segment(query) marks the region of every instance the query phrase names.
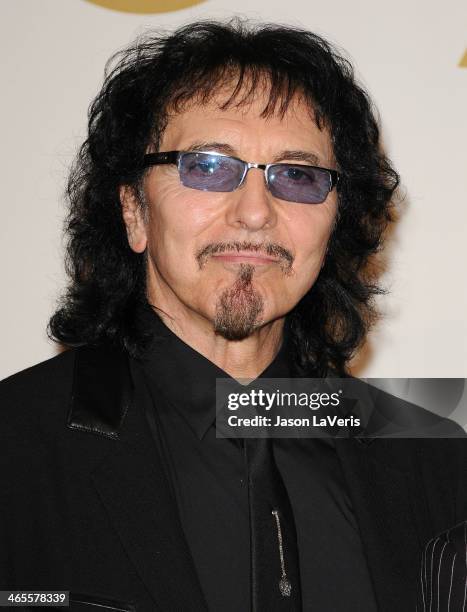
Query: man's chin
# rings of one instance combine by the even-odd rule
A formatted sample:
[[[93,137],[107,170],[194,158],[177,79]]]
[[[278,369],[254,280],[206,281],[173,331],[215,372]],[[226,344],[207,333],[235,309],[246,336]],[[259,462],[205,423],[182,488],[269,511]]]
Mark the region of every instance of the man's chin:
[[[220,335],[228,340],[243,340],[255,332],[263,323],[262,316],[264,309],[264,303],[262,295],[251,288],[239,291],[238,288],[231,288],[223,292],[218,301],[216,307],[216,313],[214,319],[214,330],[216,334]]]
[[[232,341],[241,341],[252,335],[256,330],[262,326],[263,322],[259,321],[253,324],[248,324],[242,321],[232,321],[226,322],[217,320],[217,317],[214,322],[214,330],[216,335],[220,335],[227,340]]]
[[[218,299],[213,325],[215,333],[223,337],[228,340],[242,340],[246,338],[256,331],[263,323],[262,316],[264,309],[264,301],[262,295],[251,287],[245,288],[241,288],[234,286],[224,291]]]
[[[261,323],[261,318],[264,308],[264,300],[260,292],[254,286],[252,279],[256,268],[249,264],[244,264],[239,267],[237,278],[234,283],[222,292],[216,303],[214,322],[214,332],[228,340],[243,340],[252,334]]]

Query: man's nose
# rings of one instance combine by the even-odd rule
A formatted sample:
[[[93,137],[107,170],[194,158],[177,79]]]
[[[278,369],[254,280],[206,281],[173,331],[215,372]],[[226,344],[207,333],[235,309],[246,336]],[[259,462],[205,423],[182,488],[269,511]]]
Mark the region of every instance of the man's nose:
[[[257,231],[263,229],[268,229],[274,226],[277,220],[277,214],[274,199],[267,187],[265,180],[264,170],[261,169],[251,168],[248,172],[242,185],[238,189],[231,193],[231,204],[228,209],[227,218],[229,224],[243,227],[252,231]]]

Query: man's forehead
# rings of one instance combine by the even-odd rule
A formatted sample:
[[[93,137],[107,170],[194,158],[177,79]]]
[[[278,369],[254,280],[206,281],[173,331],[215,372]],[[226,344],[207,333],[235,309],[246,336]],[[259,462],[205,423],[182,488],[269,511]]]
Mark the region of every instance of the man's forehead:
[[[223,109],[222,104],[226,99],[226,95],[219,95],[205,103],[193,101],[178,112],[173,112],[169,115],[165,132],[162,139],[163,148],[169,147],[186,150],[214,150],[230,155],[241,156],[244,146],[266,149],[274,158],[267,161],[277,161],[288,158],[316,165],[329,161],[332,156],[332,148],[328,130],[317,125],[312,108],[303,98],[296,96],[292,99],[283,113],[277,111],[262,117],[262,112],[267,102],[267,94],[256,94],[254,99],[240,105],[231,104]]]

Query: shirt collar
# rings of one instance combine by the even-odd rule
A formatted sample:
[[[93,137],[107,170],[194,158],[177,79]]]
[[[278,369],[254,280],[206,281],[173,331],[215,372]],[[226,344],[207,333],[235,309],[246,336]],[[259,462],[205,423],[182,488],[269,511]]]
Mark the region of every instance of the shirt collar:
[[[183,417],[200,441],[215,420],[216,408],[216,378],[232,378],[230,375],[186,343],[167,327],[158,314],[149,308],[140,314],[144,319],[142,323],[153,331],[152,345],[141,362],[150,385],[154,385]],[[291,376],[288,337],[285,332],[280,349],[271,364],[260,374],[258,378],[286,378]]]

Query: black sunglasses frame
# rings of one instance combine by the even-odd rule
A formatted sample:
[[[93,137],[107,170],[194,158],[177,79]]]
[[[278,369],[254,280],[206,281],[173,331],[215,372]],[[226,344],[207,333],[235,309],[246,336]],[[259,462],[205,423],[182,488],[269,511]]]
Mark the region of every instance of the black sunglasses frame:
[[[243,184],[248,172],[252,168],[256,168],[264,171],[265,181],[269,189],[268,171],[271,167],[284,165],[284,162],[278,162],[267,164],[260,164],[247,162],[237,157],[221,153],[217,151],[212,151],[194,150],[192,151],[170,151],[145,154],[143,160],[142,166],[144,169],[154,165],[175,164],[180,171],[180,161],[183,154],[201,153],[226,157],[239,161],[244,165],[244,173],[236,189],[237,189]],[[287,165],[296,166],[301,166],[327,172],[329,176],[329,193],[334,187],[338,185],[340,178],[340,174],[335,170],[311,165],[287,163]],[[317,204],[325,201],[317,202]]]

